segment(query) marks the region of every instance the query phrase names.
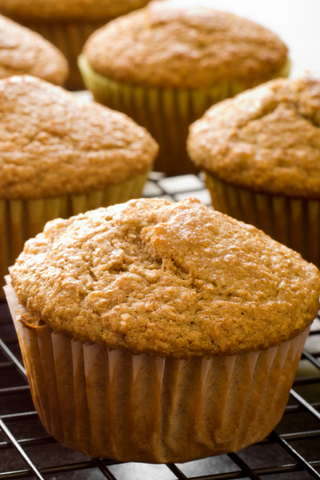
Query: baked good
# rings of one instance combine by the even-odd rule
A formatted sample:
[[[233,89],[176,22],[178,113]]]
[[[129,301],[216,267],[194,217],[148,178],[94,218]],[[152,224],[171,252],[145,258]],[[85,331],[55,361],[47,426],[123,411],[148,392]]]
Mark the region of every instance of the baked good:
[[[211,193],[213,206],[223,212],[260,228],[280,242],[300,252],[305,259],[320,266],[320,110],[320,79],[309,74],[295,80],[278,79],[241,94],[235,98],[221,103],[211,108],[203,117],[191,127],[188,143],[189,154],[199,168],[206,172],[208,186]]]
[[[39,33],[61,50],[69,62],[70,73],[65,86],[72,90],[82,90],[84,86],[77,65],[77,58],[87,38],[98,28],[117,16],[123,15],[135,9],[145,6],[148,0],[53,0],[0,0],[0,12],[21,24]]]
[[[195,170],[187,155],[185,146],[189,124],[201,116],[213,103],[275,77],[286,75],[289,70],[286,46],[275,34],[251,21],[226,12],[204,7],[189,7],[174,1],[156,1],[148,4],[145,8],[116,19],[93,34],[86,43],[79,61],[79,65],[87,88],[92,91],[96,100],[106,105],[126,113],[149,130],[160,145],[160,154],[157,160],[156,169],[171,174],[187,173]]]
[[[299,254],[276,242],[262,232],[213,210],[191,198],[174,204],[162,199],[142,199],[91,211],[66,220],[57,219],[47,224],[43,233],[27,242],[10,274],[14,292],[8,286],[7,291],[12,312],[21,309],[15,322],[36,408],[47,431],[64,444],[94,457],[110,457],[121,461],[164,462],[181,462],[237,450],[263,438],[273,429],[282,416],[307,334],[319,307],[320,273],[315,266],[304,261]]]
[[[68,66],[66,60],[60,51],[46,40],[39,35],[1,15],[0,16],[0,78],[6,78],[15,75],[30,74],[57,85],[63,85],[68,74]]]
[[[1,241],[0,256],[1,274],[6,275],[8,266],[12,265],[21,251],[26,240],[40,232],[47,221],[57,217],[65,218],[90,209],[126,201],[131,198],[139,197],[157,152],[157,144],[147,132],[121,113],[115,112],[94,103],[84,103],[75,98],[73,94],[34,77],[24,76],[17,76],[0,81],[0,101],[1,105],[0,126],[0,214]]]

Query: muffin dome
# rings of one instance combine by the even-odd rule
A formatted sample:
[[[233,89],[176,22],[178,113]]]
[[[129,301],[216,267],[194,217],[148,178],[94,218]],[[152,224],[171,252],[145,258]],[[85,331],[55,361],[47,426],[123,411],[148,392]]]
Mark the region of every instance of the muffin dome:
[[[84,86],[77,65],[77,58],[88,37],[97,29],[116,17],[145,6],[148,0],[33,0],[0,0],[0,13],[4,14],[23,25],[37,32],[55,45],[64,54],[68,61],[70,73],[66,81],[66,88],[73,90],[83,90]]]
[[[235,185],[273,194],[314,199],[320,199],[320,79],[310,75],[295,80],[277,79],[243,93],[232,99],[226,100],[208,110],[204,117],[191,126],[188,147],[189,154],[198,167],[214,174],[220,179]]]
[[[101,20],[104,18],[110,18],[125,14],[135,9],[145,6],[148,0],[119,0],[115,2],[114,0],[55,0],[53,3],[52,0],[1,0],[0,8],[3,13],[24,19],[35,20],[48,20],[52,21],[59,20]]]
[[[141,199],[103,209],[99,209],[65,220],[59,219],[47,224],[43,233],[27,242],[11,273],[12,282],[20,303],[34,316],[28,322],[43,320],[55,331],[66,333],[84,341],[90,341],[116,349],[127,349],[133,352],[187,358],[191,356],[229,355],[269,348],[298,335],[313,321],[319,307],[320,277],[317,268],[301,259],[300,255],[279,244],[257,229],[214,211],[195,199],[189,199],[173,204],[165,200]]]
[[[0,15],[0,78],[6,78],[15,75],[27,74],[35,76],[57,85],[62,85],[66,79],[68,72],[67,62],[60,51],[37,33],[31,31]]]
[[[69,194],[81,194],[102,188],[107,184],[117,185],[150,169],[157,151],[157,144],[145,130],[123,114],[113,111],[94,103],[83,103],[64,90],[32,77],[22,76],[0,81],[0,101],[1,105],[0,126],[0,198],[9,199],[34,199]]]
[[[113,21],[92,35],[86,44],[83,51],[92,69],[97,73],[114,80],[132,85],[169,88],[205,88],[232,80],[249,86],[265,81],[279,74],[287,61],[287,48],[275,34],[258,24],[230,13],[203,7],[183,7],[176,2],[158,1],[151,3],[145,8]]]

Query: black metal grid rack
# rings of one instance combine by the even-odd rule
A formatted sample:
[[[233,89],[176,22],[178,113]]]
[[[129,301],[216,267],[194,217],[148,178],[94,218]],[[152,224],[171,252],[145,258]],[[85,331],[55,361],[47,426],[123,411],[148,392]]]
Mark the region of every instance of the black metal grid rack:
[[[14,328],[5,302],[0,302],[0,480],[5,479],[35,478],[39,479],[62,480],[84,479],[95,480],[106,478],[110,480],[171,480],[175,479],[204,480],[260,479],[272,480],[295,480],[320,479],[320,320],[311,332],[299,366],[299,375],[295,380],[283,418],[275,430],[264,440],[239,452],[182,464],[154,465],[127,463],[121,463],[105,459],[91,459],[79,453],[63,447],[45,432],[34,409],[26,377]],[[146,196],[170,197],[175,200],[192,195],[202,199],[206,203],[210,202],[200,177],[191,175],[174,179],[163,179],[161,175],[153,174],[144,192]]]

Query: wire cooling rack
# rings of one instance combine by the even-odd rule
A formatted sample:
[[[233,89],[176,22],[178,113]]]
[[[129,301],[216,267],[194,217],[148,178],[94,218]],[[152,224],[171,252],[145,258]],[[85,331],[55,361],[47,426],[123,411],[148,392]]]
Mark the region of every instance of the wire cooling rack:
[[[5,302],[0,302],[0,479],[10,479],[31,478],[57,480],[98,480],[106,478],[110,480],[226,480],[242,479],[295,480],[320,479],[320,318],[315,320],[299,365],[298,373],[283,418],[275,430],[264,440],[239,452],[182,464],[155,465],[131,463],[121,463],[105,459],[92,459],[62,446],[45,432],[34,409],[26,376],[22,361],[15,331]],[[143,195],[177,200],[194,195],[205,203],[210,205],[210,199],[201,178],[194,175],[170,178],[165,178],[160,174],[152,173]]]

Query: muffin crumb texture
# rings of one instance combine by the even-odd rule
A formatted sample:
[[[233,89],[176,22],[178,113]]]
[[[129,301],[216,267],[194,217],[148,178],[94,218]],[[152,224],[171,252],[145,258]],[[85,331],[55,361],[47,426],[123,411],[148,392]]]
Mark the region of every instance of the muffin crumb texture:
[[[35,78],[27,76],[17,76],[0,82],[0,198],[9,199],[34,199],[52,197],[68,194],[81,194],[104,188],[106,184],[117,185],[147,171],[151,168],[158,149],[157,144],[148,133],[125,115],[91,102],[81,102],[71,94],[60,88]]]
[[[56,331],[66,333],[84,341],[90,341],[116,349],[127,349],[132,352],[183,358],[216,354],[235,354],[269,348],[295,336],[309,325],[316,316],[319,304],[320,276],[316,267],[304,261],[300,255],[279,244],[257,229],[214,211],[195,199],[189,199],[174,203],[158,199],[143,199],[88,212],[66,220],[58,219],[47,224],[43,233],[27,242],[11,273],[12,282],[20,303],[27,308],[37,322],[42,320]]]
[[[53,45],[38,34],[0,15],[0,78],[6,78],[15,75],[29,74],[43,79],[57,85],[62,85],[65,81],[68,74],[68,68],[67,61],[59,50]]]
[[[191,126],[188,142],[189,154],[198,167],[213,173],[219,178],[235,185],[249,188],[268,193],[315,199],[320,199],[320,79],[311,75],[306,75],[296,80],[277,79],[243,93],[232,99],[226,100],[208,110],[205,115]]]
[[[113,21],[93,34],[86,44],[83,51],[94,71],[113,80],[127,84],[148,87],[177,88],[207,88],[228,82],[236,82],[251,86],[257,83],[268,80],[279,74],[287,60],[287,48],[276,34],[253,22],[230,13],[203,7],[184,8],[176,2],[156,1],[148,4],[145,8],[117,19]]]

